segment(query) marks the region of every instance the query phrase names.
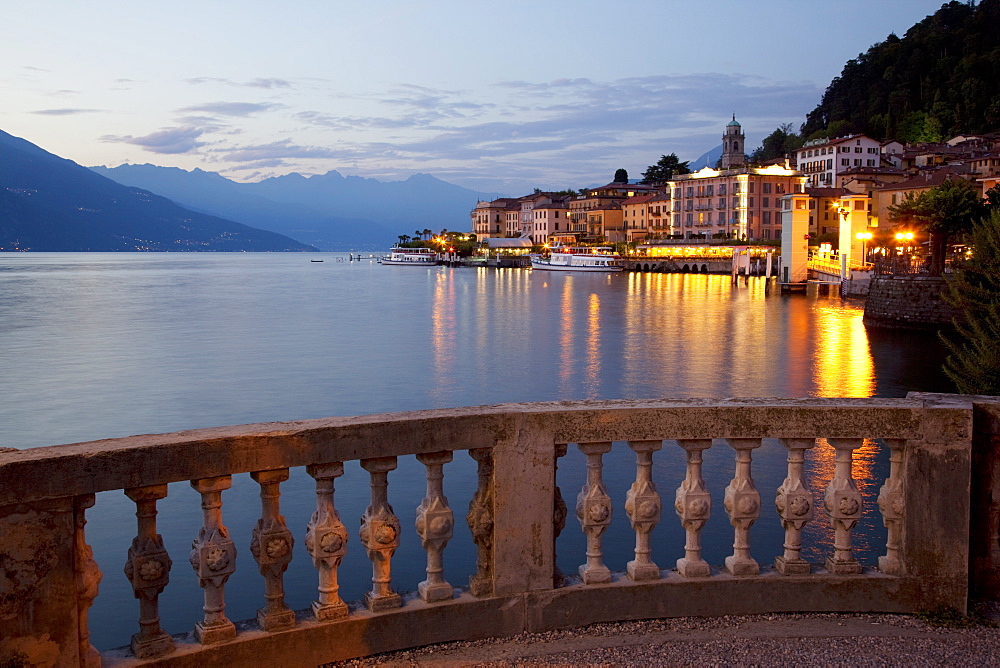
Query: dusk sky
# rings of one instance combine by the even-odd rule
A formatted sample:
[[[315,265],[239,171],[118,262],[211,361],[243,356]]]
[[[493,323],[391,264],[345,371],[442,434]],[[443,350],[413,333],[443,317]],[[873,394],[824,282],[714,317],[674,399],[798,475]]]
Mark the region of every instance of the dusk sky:
[[[781,123],[799,125],[846,62],[893,32],[899,35],[942,5],[941,0],[795,0],[721,1],[456,1],[286,2],[183,0],[169,2],[39,0],[8,4],[0,34],[0,129],[84,165],[152,164],[218,172],[237,181],[254,181],[295,171],[307,175],[330,171],[396,181],[421,172],[476,190],[516,196],[533,189],[576,188],[607,183],[620,166],[636,178],[665,152],[689,161],[716,146],[733,112],[743,125],[749,151]]]

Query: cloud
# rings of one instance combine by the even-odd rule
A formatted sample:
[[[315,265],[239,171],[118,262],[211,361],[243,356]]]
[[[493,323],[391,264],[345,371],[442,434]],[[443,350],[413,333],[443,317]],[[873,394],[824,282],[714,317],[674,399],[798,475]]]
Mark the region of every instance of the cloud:
[[[263,112],[272,110],[285,108],[285,105],[274,103],[219,102],[192,106],[183,108],[177,111],[184,113],[197,112],[203,112],[212,113],[225,116],[240,117],[244,117]]]
[[[42,115],[64,116],[93,113],[104,113],[104,110],[96,109],[84,109],[65,108],[61,109],[53,109],[37,110],[30,113]]]
[[[253,163],[258,166],[275,166],[271,162],[277,160],[320,159],[335,159],[344,157],[344,152],[324,147],[296,145],[289,140],[283,140],[264,144],[230,147],[221,147],[212,149],[211,153],[215,154],[221,161],[241,163]]]
[[[193,127],[179,127],[175,128],[168,128],[140,137],[128,136],[106,135],[100,138],[101,142],[126,143],[142,147],[148,151],[159,154],[177,154],[193,152],[205,145],[205,142],[199,142],[198,138],[204,134],[204,129]]]
[[[211,77],[198,77],[183,80],[187,83],[194,85],[199,85],[209,83],[218,83],[233,86],[271,89],[278,88],[291,88],[292,84],[289,80],[277,78],[257,78],[249,81],[239,82],[227,78]]]
[[[327,89],[329,104],[321,108],[296,108],[294,96],[275,102],[212,102],[179,108],[174,126],[140,137],[109,137],[104,140],[131,143],[159,153],[197,153],[226,172],[248,175],[324,172],[348,166],[355,175],[404,178],[417,171],[430,172],[454,182],[475,185],[503,182],[507,191],[517,190],[511,183],[543,187],[581,187],[607,181],[619,166],[637,175],[661,155],[673,152],[689,161],[718,145],[728,118],[734,111],[745,129],[749,149],[780,124],[802,118],[823,94],[813,82],[782,81],[741,74],[704,73],[624,78],[612,81],[572,78],[543,81],[505,81],[471,90],[443,89],[403,83],[377,93],[350,93]],[[288,110],[300,127],[279,126],[282,140],[260,133],[261,126],[243,123],[277,110]],[[285,79],[257,79],[250,83],[261,88],[285,88]],[[245,85],[224,79],[202,78],[188,82]]]
[[[249,87],[265,88],[269,89],[278,88],[291,88],[292,86],[291,82],[283,79],[273,78],[258,78],[242,84]]]

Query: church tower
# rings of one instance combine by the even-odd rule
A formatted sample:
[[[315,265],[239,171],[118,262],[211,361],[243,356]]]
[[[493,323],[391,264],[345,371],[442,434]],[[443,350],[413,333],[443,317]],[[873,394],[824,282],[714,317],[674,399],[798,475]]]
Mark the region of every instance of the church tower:
[[[721,168],[726,169],[730,168],[741,167],[745,165],[745,136],[742,131],[741,125],[736,121],[734,113],[732,121],[727,124],[725,133],[722,138],[723,148],[721,160]]]

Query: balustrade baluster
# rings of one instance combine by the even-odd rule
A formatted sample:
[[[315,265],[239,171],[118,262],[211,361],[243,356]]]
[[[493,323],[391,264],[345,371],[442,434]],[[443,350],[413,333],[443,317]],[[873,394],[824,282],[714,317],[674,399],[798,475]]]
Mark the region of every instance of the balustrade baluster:
[[[100,653],[91,645],[88,618],[89,609],[98,594],[99,585],[102,579],[102,574],[93,556],[93,548],[86,543],[85,527],[86,523],[86,510],[94,506],[96,498],[94,494],[84,494],[74,498],[75,527],[74,532],[74,560],[76,593],[78,604],[78,641],[80,666],[84,668],[99,668],[101,664]]]
[[[222,520],[222,492],[231,487],[231,476],[227,475],[190,481],[191,485],[202,496],[203,526],[193,543],[189,560],[199,579],[199,583],[204,591],[204,619],[195,626],[196,637],[201,644],[214,644],[234,639],[236,635],[235,625],[225,616],[224,588],[226,581],[235,570],[236,549]]]
[[[905,510],[902,472],[903,450],[907,441],[900,439],[886,439],[885,442],[890,449],[890,474],[880,491],[877,502],[883,517],[883,522],[887,530],[887,554],[878,558],[879,571],[889,574],[902,574],[902,565],[899,554],[901,535]]]
[[[469,509],[466,519],[471,531],[473,540],[477,547],[477,572],[469,577],[469,590],[473,596],[484,597],[493,595],[493,551],[493,467],[492,448],[478,448],[469,450],[470,456],[477,462],[478,486],[470,502]]]
[[[397,457],[383,457],[362,460],[361,466],[370,473],[371,502],[361,519],[360,538],[373,565],[372,590],[365,594],[365,604],[373,612],[402,606],[401,597],[391,589],[391,558],[399,545],[400,523],[387,499],[387,473],[397,467]]]
[[[431,602],[452,599],[453,587],[443,579],[443,552],[453,533],[454,517],[443,491],[443,465],[453,460],[453,453],[448,451],[429,454],[418,454],[417,459],[427,467],[427,488],[426,495],[417,509],[415,524],[416,530],[427,553],[427,579],[418,584],[418,593],[425,602]]]
[[[267,471],[252,472],[251,476],[260,486],[262,513],[254,529],[250,548],[261,574],[265,579],[265,606],[257,611],[257,618],[261,629],[271,632],[288,629],[295,625],[295,613],[284,603],[283,575],[291,561],[294,539],[280,511],[280,483],[289,479],[289,470],[285,468]]]
[[[136,658],[145,659],[162,655],[174,649],[173,638],[160,627],[158,597],[168,583],[172,561],[164,547],[162,538],[156,531],[157,501],[166,497],[168,493],[167,484],[123,490],[125,494],[136,504],[137,534],[129,549],[124,571],[132,585],[135,598],[140,601],[139,632],[131,637],[131,648]]]
[[[685,556],[677,561],[677,567],[679,574],[685,577],[705,577],[710,575],[710,567],[701,556],[701,530],[710,516],[711,506],[711,497],[705,487],[702,475],[702,451],[710,447],[712,443],[711,439],[678,439],[676,443],[686,451],[687,466],[685,479],[677,490],[675,498],[675,509],[686,532]]]
[[[578,448],[587,456],[587,482],[582,488],[577,498],[576,513],[587,539],[587,563],[579,567],[579,573],[585,584],[605,583],[611,580],[610,570],[604,565],[602,556],[601,536],[610,524],[612,512],[611,501],[602,482],[602,455],[610,451],[611,442],[579,443]]]
[[[328,621],[348,616],[348,606],[339,596],[338,569],[346,550],[348,539],[348,532],[334,505],[334,479],[344,474],[343,462],[307,465],[307,473],[316,480],[316,509],[307,525],[306,547],[318,572],[318,600],[312,602],[312,610],[316,621]]]
[[[565,583],[565,576],[558,566],[556,547],[557,539],[565,527],[568,513],[568,509],[558,484],[554,484],[553,513],[553,587],[562,587]],[[553,479],[557,480],[558,460],[568,453],[568,444],[556,444],[554,447]]]
[[[737,452],[735,476],[725,490],[724,505],[734,529],[734,553],[725,559],[725,565],[728,572],[737,576],[759,574],[759,564],[750,556],[749,530],[760,516],[760,495],[754,484],[751,471],[752,450],[759,447],[762,441],[758,438],[728,438],[727,443]]]
[[[784,554],[776,558],[775,565],[777,570],[784,575],[807,574],[811,571],[810,563],[801,558],[801,535],[804,525],[813,519],[812,495],[804,480],[804,453],[815,446],[815,439],[799,438],[780,439],[783,446],[788,450],[787,465],[787,476],[777,491],[775,503],[785,531]]]
[[[852,475],[852,451],[863,446],[863,439],[855,438],[850,439],[832,438],[828,441],[836,449],[835,474],[825,491],[825,506],[834,528],[834,554],[826,558],[825,566],[829,572],[835,574],[854,574],[862,572],[862,567],[852,555],[852,531],[861,515],[862,499]]]
[[[636,453],[637,463],[636,479],[631,486],[627,494],[625,508],[633,529],[636,533],[635,559],[627,563],[626,572],[629,578],[635,581],[654,580],[660,577],[659,567],[651,560],[650,535],[653,529],[659,523],[662,507],[661,499],[652,480],[652,453],[662,448],[662,439],[649,441],[629,441],[629,447]]]

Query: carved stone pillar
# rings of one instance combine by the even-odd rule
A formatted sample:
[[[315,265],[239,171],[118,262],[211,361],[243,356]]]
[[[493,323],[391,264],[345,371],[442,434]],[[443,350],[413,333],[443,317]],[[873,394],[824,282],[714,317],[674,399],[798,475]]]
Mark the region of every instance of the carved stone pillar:
[[[852,460],[853,450],[863,446],[863,439],[836,439],[832,438],[828,441],[836,450],[835,473],[826,490],[824,504],[834,528],[834,554],[826,558],[825,566],[829,572],[835,574],[854,574],[862,572],[862,567],[852,555],[852,531],[861,515],[862,499],[852,475]]]
[[[348,532],[334,506],[334,479],[344,473],[343,462],[307,465],[307,473],[316,480],[316,508],[307,526],[306,547],[318,572],[318,600],[312,603],[312,611],[317,621],[328,621],[348,616],[348,606],[339,596],[338,569],[346,550]]]
[[[751,471],[752,450],[759,447],[762,441],[758,438],[731,438],[726,441],[737,452],[735,476],[725,490],[724,506],[734,528],[734,554],[725,559],[725,565],[728,572],[735,576],[754,575],[759,574],[759,564],[750,556],[749,529],[760,516],[760,495],[754,484]]]
[[[780,439],[783,446],[788,450],[787,465],[787,476],[777,491],[775,503],[785,531],[784,554],[776,558],[775,565],[777,570],[784,575],[809,574],[811,565],[801,557],[801,535],[803,527],[813,518],[812,495],[804,481],[804,453],[815,446],[815,439],[807,438]]]
[[[387,492],[387,473],[397,467],[397,457],[383,457],[361,460],[362,467],[370,473],[371,503],[361,519],[360,538],[373,565],[372,590],[365,594],[365,604],[373,612],[402,606],[401,597],[391,589],[391,558],[399,545],[400,523],[388,501]]]
[[[443,579],[443,552],[453,533],[454,520],[453,513],[443,492],[443,465],[453,460],[453,453],[449,451],[418,455],[417,459],[427,467],[427,488],[426,495],[417,509],[415,527],[424,548],[427,552],[427,579],[418,584],[418,593],[425,602],[448,600],[452,598],[453,591],[452,586]]]
[[[565,576],[558,566],[557,561],[556,543],[559,536],[565,527],[568,513],[567,506],[558,485],[554,483],[553,514],[553,545],[552,549],[553,557],[553,587],[562,587],[565,583]],[[554,444],[553,479],[557,480],[558,459],[567,454],[568,444],[558,444]]]
[[[91,645],[88,622],[88,611],[97,595],[102,575],[93,556],[93,549],[86,543],[85,528],[86,522],[85,511],[95,505],[95,494],[86,494],[74,498],[75,529],[74,534],[74,564],[76,591],[78,606],[78,636],[80,664],[85,668],[99,668],[101,661],[100,653]]]
[[[224,588],[226,581],[235,570],[236,549],[222,520],[222,492],[231,487],[231,475],[226,475],[190,481],[192,486],[202,496],[203,526],[193,543],[189,561],[198,576],[200,585],[204,591],[204,619],[195,625],[195,636],[201,644],[214,644],[236,639],[235,625],[225,616]]]
[[[470,502],[469,509],[466,519],[471,531],[473,540],[477,547],[477,572],[469,577],[469,589],[472,596],[485,597],[493,595],[493,468],[492,449],[487,448],[469,450],[469,455],[477,461],[478,486]]]
[[[131,639],[131,648],[137,658],[144,659],[162,655],[174,649],[173,638],[160,627],[158,597],[168,583],[172,562],[163,544],[162,538],[156,531],[156,502],[168,495],[167,484],[123,490],[125,494],[136,504],[137,534],[129,550],[124,572],[132,584],[134,595],[139,601],[140,611],[139,621],[140,629]]]
[[[611,580],[610,570],[604,565],[601,542],[601,537],[611,520],[612,511],[611,500],[606,491],[602,481],[602,455],[610,451],[611,442],[579,443],[580,450],[587,456],[587,482],[583,487],[577,498],[576,513],[587,539],[587,563],[580,566],[579,573],[585,584],[607,583]]]
[[[711,507],[711,497],[705,487],[702,475],[702,451],[712,446],[711,439],[679,439],[677,444],[686,451],[687,459],[686,477],[676,492],[675,501],[675,509],[686,532],[685,556],[677,561],[677,567],[679,574],[685,577],[706,577],[710,575],[710,566],[701,556],[701,544],[700,533],[710,515]]]
[[[877,502],[883,517],[883,522],[887,530],[886,555],[878,557],[878,565],[881,572],[889,574],[902,575],[903,569],[899,551],[905,511],[905,499],[904,480],[902,476],[902,465],[906,441],[902,439],[886,439],[886,443],[890,449],[890,474],[880,491]]]
[[[629,447],[636,453],[637,461],[636,479],[627,493],[625,508],[633,529],[636,533],[635,559],[627,564],[626,571],[629,578],[635,581],[654,580],[660,577],[659,567],[651,560],[650,533],[659,522],[662,508],[661,499],[652,480],[652,453],[662,448],[662,440],[652,441],[629,441]]]
[[[289,470],[285,468],[267,471],[251,472],[251,478],[260,485],[262,513],[253,531],[250,548],[261,574],[265,580],[265,606],[257,611],[257,620],[262,630],[271,632],[292,628],[295,624],[295,613],[284,603],[283,575],[291,561],[294,539],[280,511],[280,483],[289,479]]]

